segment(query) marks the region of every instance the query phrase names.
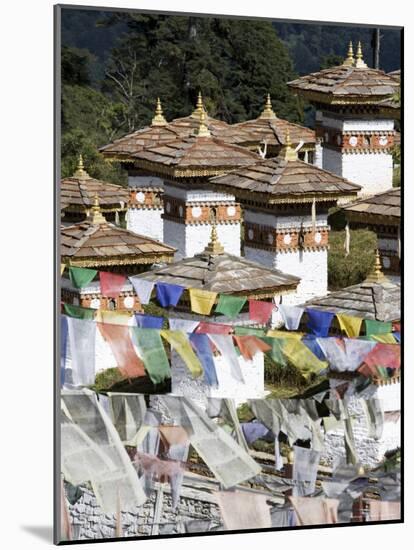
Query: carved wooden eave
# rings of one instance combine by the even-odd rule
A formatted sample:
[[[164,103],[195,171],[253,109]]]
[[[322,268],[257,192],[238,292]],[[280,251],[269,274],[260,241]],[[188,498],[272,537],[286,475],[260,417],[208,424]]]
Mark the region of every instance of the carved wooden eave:
[[[120,265],[124,266],[133,265],[145,265],[157,263],[171,263],[173,259],[173,255],[159,254],[150,254],[143,256],[135,256],[131,255],[131,257],[119,256],[115,256],[105,259],[106,258],[84,257],[81,260],[70,256],[61,256],[61,262],[68,266],[91,268],[104,267],[110,267]]]

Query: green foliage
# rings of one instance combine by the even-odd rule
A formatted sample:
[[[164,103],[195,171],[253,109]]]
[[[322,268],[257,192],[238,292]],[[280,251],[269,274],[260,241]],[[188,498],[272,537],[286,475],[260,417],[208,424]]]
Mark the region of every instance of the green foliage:
[[[374,263],[377,246],[377,238],[374,232],[367,230],[351,230],[350,247],[350,252],[348,256],[345,256],[344,244],[345,240],[345,231],[331,231],[330,236],[330,248],[328,256],[328,282],[330,290],[335,290],[339,289],[362,282],[367,276]]]
[[[343,55],[330,54],[322,58],[320,66],[320,70],[321,70],[333,67],[339,65],[343,63],[344,57]]]

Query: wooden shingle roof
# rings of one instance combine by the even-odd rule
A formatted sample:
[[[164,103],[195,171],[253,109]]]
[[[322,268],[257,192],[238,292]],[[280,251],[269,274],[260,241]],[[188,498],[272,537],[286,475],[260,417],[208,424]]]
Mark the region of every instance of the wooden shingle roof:
[[[382,223],[388,219],[390,224],[395,224],[400,222],[401,214],[401,188],[393,188],[388,191],[381,193],[353,202],[343,208],[345,215],[351,219],[359,219],[369,221],[376,217]]]
[[[278,157],[262,160],[245,168],[236,169],[222,176],[213,178],[209,181],[217,188],[225,188],[238,196],[246,192],[267,195],[269,199],[275,202],[293,201],[297,199],[304,201],[332,200],[334,198],[355,196],[361,187],[337,175],[297,159],[294,155],[286,158],[286,150],[290,149],[290,156],[294,152],[289,144]]]
[[[115,209],[120,210],[126,209],[129,198],[129,191],[124,187],[90,177],[80,164],[74,176],[62,179],[60,185],[60,201],[61,209],[69,209],[79,211],[85,211],[91,208],[94,203],[95,197],[97,196],[102,209],[106,211]]]
[[[170,246],[151,238],[137,234],[107,222],[100,212],[99,205],[95,204],[92,208],[92,213],[85,221],[66,227],[61,227],[61,254],[62,262],[71,265],[85,267],[93,267],[129,264],[148,264],[158,262],[168,262],[172,260],[176,249]]]

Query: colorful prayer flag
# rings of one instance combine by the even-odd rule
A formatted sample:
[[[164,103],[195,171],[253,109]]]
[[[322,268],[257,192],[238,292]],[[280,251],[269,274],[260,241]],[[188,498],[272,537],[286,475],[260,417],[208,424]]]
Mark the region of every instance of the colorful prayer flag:
[[[235,318],[239,314],[243,307],[246,302],[247,298],[243,297],[221,294],[217,305],[215,309],[215,312],[221,313],[231,318]]]
[[[218,323],[206,322],[200,322],[198,326],[195,330],[195,333],[200,334],[198,333],[207,334],[229,334],[233,329],[232,325],[227,325]]]
[[[291,306],[283,304],[279,304],[278,309],[282,317],[284,323],[287,330],[297,330],[300,324],[301,319],[305,308],[295,306]]]
[[[169,326],[170,330],[176,330],[181,331],[187,333],[192,333],[196,329],[199,324],[199,321],[194,321],[186,319],[174,318],[170,318],[168,319],[169,323]]]
[[[214,359],[209,338],[208,338],[207,334],[198,334],[192,333],[189,337],[190,342],[194,349],[203,367],[205,380],[209,386],[218,386],[218,380],[214,362]]]
[[[194,377],[200,377],[203,373],[203,368],[198,358],[194,352],[190,344],[186,334],[178,331],[164,330],[160,330],[161,335],[181,357],[193,376]]]
[[[274,306],[272,302],[268,302],[249,299],[249,319],[258,323],[262,324],[266,324],[269,320],[272,314]]]
[[[185,288],[179,285],[163,283],[156,283],[156,293],[157,299],[162,307],[176,306]]]
[[[227,365],[230,367],[232,376],[237,380],[243,383],[245,382],[241,369],[236,351],[233,342],[232,336],[228,335],[218,334],[209,334],[208,336],[215,346],[219,351],[222,356],[226,361]]]
[[[126,280],[126,276],[119,274],[107,272],[100,271],[99,274],[100,280],[101,294],[106,297],[114,298],[114,299],[118,298],[125,284]]]
[[[387,334],[392,332],[392,322],[385,322],[373,320],[369,320],[365,319],[365,332],[367,336],[375,334]]]
[[[151,329],[162,329],[164,320],[163,316],[154,316],[140,313],[136,313],[135,316],[136,322],[138,327],[142,328]]]
[[[204,315],[209,315],[217,297],[217,293],[203,290],[199,289],[190,288],[189,291],[191,307],[191,311]]]
[[[66,265],[63,263],[61,263],[60,268],[61,275],[63,275],[63,273],[65,269]]]
[[[123,310],[103,310],[99,309],[96,313],[95,319],[97,322],[109,324],[120,325],[127,326],[131,324],[131,320],[133,320],[133,317],[130,312]]]
[[[265,336],[265,330],[257,328],[251,327],[235,326],[234,329],[234,333],[239,336],[250,335],[260,337],[260,338]]]
[[[79,319],[71,317],[67,317],[70,348],[71,353],[72,383],[75,386],[86,386],[94,383],[95,379],[95,350],[96,328],[95,322],[91,320]]]
[[[87,308],[75,305],[64,303],[63,305],[65,313],[69,316],[79,319],[85,319],[94,320],[97,310],[91,308]]]
[[[72,284],[77,288],[82,288],[86,286],[94,279],[98,272],[96,270],[84,268],[69,266],[69,277]]]
[[[356,317],[343,314],[336,314],[341,330],[345,332],[348,337],[357,337],[359,336],[362,323],[363,319]]]
[[[134,342],[138,349],[145,366],[145,368],[150,378],[154,384],[158,384],[171,377],[170,365],[158,330],[152,329],[142,329],[135,327],[131,327]]]
[[[322,337],[328,336],[329,330],[335,313],[327,311],[312,309],[306,309],[308,320],[307,326],[310,331],[317,336]]]
[[[327,362],[320,361],[309,349],[302,341],[292,338],[288,338],[281,342],[282,346],[282,352],[293,365],[300,370],[302,374],[305,378],[309,378],[313,374],[317,374],[328,366]]]
[[[97,325],[103,337],[108,343],[117,362],[118,367],[123,375],[128,378],[145,377],[145,369],[143,363],[136,353],[133,346],[128,326],[108,324],[98,322]]]
[[[261,352],[263,353],[271,350],[273,348],[263,341],[259,337],[246,335],[244,336],[234,336],[234,339],[238,347],[243,358],[247,360],[252,360],[256,354],[256,353]]]

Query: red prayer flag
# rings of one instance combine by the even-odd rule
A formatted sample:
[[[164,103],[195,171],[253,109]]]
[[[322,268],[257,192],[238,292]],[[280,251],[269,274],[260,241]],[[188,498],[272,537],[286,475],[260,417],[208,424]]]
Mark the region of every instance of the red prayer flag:
[[[369,367],[382,367],[394,369],[400,369],[401,363],[400,350],[400,346],[396,344],[390,344],[378,343],[368,354],[364,359],[364,363]]]
[[[257,322],[261,324],[266,324],[268,321],[272,313],[274,307],[273,303],[249,299],[249,319],[253,321]]]
[[[100,271],[99,273],[100,281],[101,293],[104,297],[118,298],[121,291],[125,283],[127,278],[123,275]]]
[[[255,354],[260,351],[263,352],[269,351],[273,348],[264,342],[256,336],[248,335],[241,336],[233,336],[237,346],[239,348],[240,352],[244,359],[248,360],[252,360]]]
[[[229,335],[233,328],[231,325],[228,325],[217,323],[201,322],[195,330],[195,333],[209,334],[207,333],[214,334],[224,334]]]
[[[129,330],[130,326],[120,325],[116,325],[104,323],[97,323],[99,329],[104,339],[108,342],[115,357],[119,368],[123,375],[130,378],[142,377],[146,375],[144,365],[140,358],[137,355],[132,344]]]

